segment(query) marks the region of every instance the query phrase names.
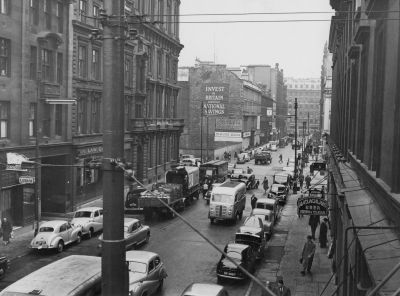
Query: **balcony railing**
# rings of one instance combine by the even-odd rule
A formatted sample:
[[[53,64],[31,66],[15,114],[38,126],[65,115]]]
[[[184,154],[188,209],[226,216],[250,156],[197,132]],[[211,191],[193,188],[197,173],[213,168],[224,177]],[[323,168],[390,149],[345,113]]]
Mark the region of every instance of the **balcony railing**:
[[[184,126],[184,120],[182,119],[170,118],[137,118],[133,119],[130,119],[129,124],[129,131],[141,131],[155,129],[165,129],[180,128]]]

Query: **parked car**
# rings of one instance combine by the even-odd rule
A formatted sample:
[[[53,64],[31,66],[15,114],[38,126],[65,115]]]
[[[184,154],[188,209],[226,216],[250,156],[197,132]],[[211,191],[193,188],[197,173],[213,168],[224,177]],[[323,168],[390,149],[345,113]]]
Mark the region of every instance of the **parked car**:
[[[276,223],[279,215],[278,203],[275,199],[265,198],[259,198],[256,203],[256,207],[255,208],[259,209],[263,209],[268,210],[272,212],[272,218],[271,222],[274,224]]]
[[[146,225],[141,224],[140,220],[133,218],[124,218],[124,237],[126,249],[140,245],[149,242],[150,236],[150,227]],[[101,253],[101,242],[103,239],[103,234],[99,236],[100,243],[98,245],[99,253]]]
[[[4,278],[5,275],[7,270],[9,269],[10,265],[10,261],[6,256],[0,255],[0,279]]]
[[[86,207],[76,211],[71,222],[72,225],[77,226],[82,226],[82,234],[87,236],[88,238],[92,237],[94,233],[98,232],[103,230],[103,209],[100,207]]]
[[[255,272],[256,257],[252,247],[248,245],[233,243],[229,243],[224,247],[224,252],[236,263],[247,271],[251,273]],[[242,280],[247,278],[246,274],[244,273],[235,265],[223,255],[222,255],[217,265],[217,276],[218,282],[225,278],[230,279]]]
[[[277,145],[275,144],[271,144],[270,150],[273,151],[277,151]]]
[[[161,291],[163,286],[164,280],[167,276],[167,273],[163,263],[161,260],[159,255],[155,253],[146,251],[126,251],[126,260],[129,272],[129,296],[141,296],[145,295],[149,296],[158,291]]]
[[[248,245],[252,247],[257,259],[261,259],[264,255],[265,248],[266,246],[266,242],[263,223],[259,217],[251,216],[246,219],[246,220],[244,225],[239,228],[235,235],[235,243],[244,244]]]
[[[246,152],[242,152],[244,153],[240,153],[238,156],[238,158],[237,163],[242,164],[247,162],[250,161],[250,157],[248,153]]]
[[[268,240],[272,237],[274,226],[275,217],[272,211],[265,209],[256,208],[252,210],[252,216],[249,217],[254,217],[257,219],[261,220],[263,227],[265,239]]]
[[[80,243],[82,236],[82,227],[73,225],[67,221],[61,220],[51,220],[53,221],[48,221],[41,224],[37,234],[31,242],[30,245],[32,249],[42,250],[43,249],[55,249],[59,252],[63,252],[64,246],[75,242]]]
[[[235,167],[236,169],[236,164],[232,163],[228,163],[228,172],[227,177],[230,178],[231,178],[232,173],[233,174]]]
[[[215,284],[209,283],[192,283],[187,287],[181,295],[182,296],[229,296],[228,292],[226,290],[223,286]]]
[[[288,188],[286,185],[280,184],[272,184],[270,190],[268,194],[268,197],[271,198],[276,199],[281,205],[285,203],[286,203],[286,201],[288,193]]]

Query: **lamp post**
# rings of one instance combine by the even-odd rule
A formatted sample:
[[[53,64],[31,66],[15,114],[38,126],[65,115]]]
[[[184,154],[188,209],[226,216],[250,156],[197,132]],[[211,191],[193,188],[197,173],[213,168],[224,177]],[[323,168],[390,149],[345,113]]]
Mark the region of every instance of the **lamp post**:
[[[297,109],[298,107],[297,98],[295,98],[294,108],[295,110],[295,170],[294,177],[295,181],[294,182],[293,193],[296,194],[297,192],[297,186],[298,168],[297,150]]]
[[[201,101],[200,106],[200,122],[201,120],[200,129],[200,156],[202,164],[203,162],[203,101]]]

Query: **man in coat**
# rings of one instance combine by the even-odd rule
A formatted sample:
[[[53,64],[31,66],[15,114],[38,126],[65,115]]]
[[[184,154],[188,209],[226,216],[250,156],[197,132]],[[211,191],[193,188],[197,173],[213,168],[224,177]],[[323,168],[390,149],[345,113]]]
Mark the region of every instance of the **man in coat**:
[[[320,224],[320,216],[318,215],[310,215],[309,221],[309,225],[311,228],[311,236],[315,241],[315,234],[318,224]]]
[[[303,269],[301,272],[302,276],[303,274],[304,276],[306,271],[310,273],[311,271],[312,263],[315,252],[316,247],[310,235],[307,235],[307,240],[303,247],[302,254],[300,259],[300,263],[302,264]]]
[[[278,285],[274,287],[273,287],[272,291],[278,296],[291,296],[291,292],[289,288],[284,285],[283,280],[284,279],[279,279],[278,281]]]
[[[320,225],[319,237],[320,247],[322,248],[326,248],[327,246],[327,238],[328,224],[328,220],[327,218],[323,218],[323,220]]]
[[[1,226],[3,237],[4,246],[5,245],[9,245],[11,236],[12,228],[11,224],[6,217],[4,217],[2,221]]]
[[[268,181],[267,177],[265,177],[262,183],[264,191],[264,195],[265,194],[269,187],[268,182]]]

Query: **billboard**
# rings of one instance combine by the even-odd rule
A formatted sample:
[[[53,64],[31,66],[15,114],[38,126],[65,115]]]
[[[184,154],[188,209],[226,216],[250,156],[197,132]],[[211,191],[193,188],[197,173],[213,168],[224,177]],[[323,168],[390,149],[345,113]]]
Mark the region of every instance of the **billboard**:
[[[216,131],[214,141],[219,141],[238,142],[242,142],[242,133],[240,132],[227,132],[229,131],[221,132]]]
[[[217,130],[236,131],[241,131],[243,123],[242,124],[242,119],[234,119],[223,117],[219,117],[217,118],[216,119],[215,127]]]
[[[203,105],[203,115],[208,116],[220,116],[225,114],[226,105],[229,95],[229,84],[223,83],[207,83],[202,85],[202,89],[203,99],[202,97]]]

